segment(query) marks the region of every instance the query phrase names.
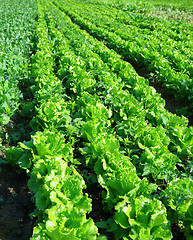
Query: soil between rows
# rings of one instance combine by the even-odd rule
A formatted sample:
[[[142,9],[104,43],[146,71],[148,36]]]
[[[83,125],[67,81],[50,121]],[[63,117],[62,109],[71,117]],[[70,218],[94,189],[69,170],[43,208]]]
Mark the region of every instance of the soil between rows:
[[[29,214],[32,213],[35,207],[31,200],[31,195],[27,187],[27,183],[28,177],[24,171],[19,170],[13,167],[7,164],[1,164],[0,167],[0,240],[29,240],[32,235],[33,225],[34,225],[33,220],[30,219]]]
[[[34,221],[30,219],[29,214],[32,213],[35,207],[31,200],[31,195],[27,186],[27,182],[28,178],[25,172],[17,169],[9,165],[5,164],[0,164],[0,240],[29,240],[32,234],[33,227],[34,225]],[[171,112],[176,114],[176,109],[184,107],[184,103],[175,100],[173,96],[167,93],[166,89],[159,83],[155,82],[156,83],[150,83],[165,100],[166,102],[166,109]],[[96,222],[106,220],[110,217],[108,213],[104,213],[102,209],[102,200],[100,196],[91,185],[90,190],[92,194],[93,206],[93,210],[90,215]],[[172,226],[173,232],[178,232],[174,236],[173,240],[180,240],[184,239],[181,232],[177,231],[178,230],[176,226]],[[146,77],[147,73],[140,73],[139,69],[134,66],[139,75]],[[193,119],[189,119],[190,123],[189,125],[193,125]],[[103,229],[99,229],[101,233],[107,233]],[[109,240],[114,238],[110,236]]]

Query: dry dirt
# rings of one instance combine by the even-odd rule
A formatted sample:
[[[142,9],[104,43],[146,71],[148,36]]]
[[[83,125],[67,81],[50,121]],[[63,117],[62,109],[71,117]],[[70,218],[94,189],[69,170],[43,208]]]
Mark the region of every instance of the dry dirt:
[[[31,201],[31,196],[29,191],[27,187],[27,181],[28,179],[26,173],[22,171],[15,168],[7,164],[2,163],[4,164],[0,164],[0,240],[29,240],[32,234],[33,225],[33,221],[30,219],[29,214],[33,212],[34,205]]]

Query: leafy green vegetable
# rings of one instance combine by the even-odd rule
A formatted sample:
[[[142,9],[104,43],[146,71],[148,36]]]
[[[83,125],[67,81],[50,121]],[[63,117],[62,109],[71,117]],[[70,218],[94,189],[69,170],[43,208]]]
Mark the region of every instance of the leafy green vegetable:
[[[183,230],[187,239],[191,239],[193,236],[192,228],[193,216],[193,182],[192,178],[180,178],[182,179],[177,179],[170,182],[167,186],[165,191],[163,191],[163,195],[165,204],[169,209],[169,215],[171,222],[177,222],[177,224],[180,224],[180,221],[183,221],[183,225],[184,229]]]
[[[166,210],[160,202],[156,200],[151,200],[142,196],[129,201],[127,199],[117,204],[115,208],[117,211],[115,214],[115,221],[117,225],[112,225],[112,227],[115,232],[116,239],[120,239],[121,236],[125,239],[171,239],[170,225],[165,215]]]

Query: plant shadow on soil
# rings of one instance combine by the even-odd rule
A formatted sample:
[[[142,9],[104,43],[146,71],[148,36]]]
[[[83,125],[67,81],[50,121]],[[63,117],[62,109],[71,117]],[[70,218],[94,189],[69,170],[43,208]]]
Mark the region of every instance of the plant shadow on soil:
[[[108,221],[112,216],[112,215],[109,211],[105,210],[104,209],[104,205],[102,199],[103,199],[102,195],[102,191],[104,190],[99,184],[97,180],[97,177],[94,171],[87,167],[83,164],[79,165],[78,166],[77,171],[80,173],[83,178],[85,182],[87,187],[84,192],[88,194],[88,197],[92,199],[92,210],[88,215],[87,213],[87,218],[92,218],[95,223],[99,223]],[[105,228],[98,227],[98,231],[101,236],[105,236],[110,240],[114,240],[112,232],[110,232]],[[80,159],[81,159],[81,155],[79,154],[76,156]]]
[[[32,213],[35,207],[31,200],[31,196],[26,184],[28,179],[25,172],[17,169],[7,164],[4,163],[0,165],[0,240],[29,240],[32,234],[33,224],[33,220],[30,219],[29,214]],[[1,154],[2,159],[3,154]]]
[[[35,220],[32,220],[29,215],[35,210],[35,206],[31,199],[31,195],[29,190],[27,186],[28,177],[25,171],[20,169],[16,166],[12,166],[6,163],[4,151],[11,146],[17,146],[18,142],[29,141],[32,130],[29,125],[30,118],[22,116],[17,112],[3,130],[4,131],[3,138],[3,150],[0,151],[0,240],[29,240],[32,235],[33,227],[35,224]]]
[[[180,101],[181,100],[176,100],[174,96],[172,94],[168,93],[166,87],[165,87],[158,82],[150,82],[150,85],[154,87],[158,93],[160,93],[162,98],[164,99],[166,104],[165,107],[168,111],[174,114],[178,115],[176,110],[183,108],[188,106],[188,103]],[[193,116],[185,116],[188,118],[189,122],[189,126],[193,126]]]
[[[133,62],[126,59],[123,60],[130,62],[133,67],[138,74],[138,75],[147,79],[148,79],[149,83],[150,86],[154,87],[158,94],[159,93],[160,93],[162,98],[165,100],[165,109],[174,114],[178,115],[177,110],[186,107],[190,107],[188,102],[183,101],[181,100],[177,100],[174,96],[173,94],[169,93],[169,91],[166,86],[164,86],[161,82],[156,80],[152,81],[149,78],[149,73],[147,69],[137,66],[136,63]],[[193,126],[193,115],[189,115],[191,116],[186,116],[184,117],[188,118],[189,122],[188,126]]]

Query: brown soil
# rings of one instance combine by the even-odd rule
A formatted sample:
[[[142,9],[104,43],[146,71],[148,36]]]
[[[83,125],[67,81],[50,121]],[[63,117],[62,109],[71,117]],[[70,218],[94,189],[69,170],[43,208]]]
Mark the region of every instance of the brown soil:
[[[167,89],[159,82],[150,82],[150,85],[154,87],[158,93],[160,93],[162,98],[164,99],[166,104],[165,107],[168,111],[174,114],[178,115],[177,112],[177,110],[188,106],[188,104],[187,102],[183,102],[179,100],[175,99],[175,98],[172,94],[168,93]],[[189,126],[193,126],[193,116],[185,116],[188,118],[189,122]]]
[[[113,214],[108,211],[104,210],[104,205],[102,199],[102,191],[104,190],[98,183],[96,174],[91,169],[87,167],[83,164],[80,165],[79,164],[77,169],[80,173],[84,179],[87,187],[85,190],[85,193],[87,193],[90,199],[91,197],[92,201],[92,210],[88,215],[87,217],[91,217],[94,221],[96,223],[106,222],[111,218]],[[108,240],[112,240],[113,239],[113,235],[112,232],[107,232],[109,231],[105,228],[98,227],[98,232],[102,235],[104,235],[108,237]],[[80,157],[77,158],[81,159],[81,155],[80,154],[76,155]]]
[[[169,111],[174,114],[176,114],[176,110],[181,108],[185,106],[184,105],[181,101],[177,101],[174,97],[174,96],[168,93],[165,87],[160,84],[162,83],[156,82],[150,82],[150,85],[154,87],[158,93],[160,93],[162,98],[165,100],[166,104],[165,108]]]
[[[27,187],[27,181],[28,179],[26,173],[20,170],[19,174],[16,168],[4,163],[0,165],[0,240],[29,240],[32,234],[33,222],[28,215],[34,211],[34,205],[31,201],[31,196],[29,191]],[[2,161],[2,154],[0,159]]]
[[[149,85],[155,88],[157,92],[161,94],[161,96],[165,101],[165,109],[174,114],[178,115],[177,110],[185,107],[189,106],[189,104],[188,102],[184,102],[181,100],[177,100],[174,96],[174,95],[169,93],[166,87],[160,82],[155,80],[153,81],[149,80]],[[138,75],[148,79],[149,78],[149,74],[147,70],[145,68],[141,68],[136,65],[135,63],[131,62],[132,65],[138,74]],[[189,126],[193,126],[193,116],[185,116],[188,118],[189,122]]]

